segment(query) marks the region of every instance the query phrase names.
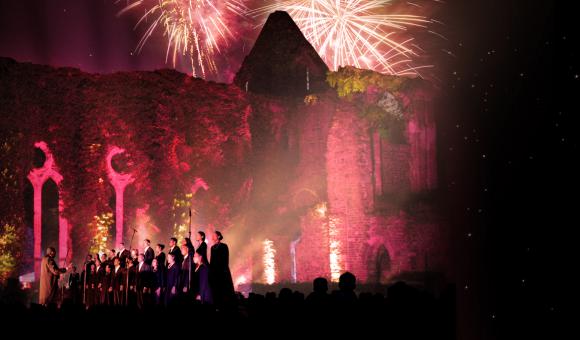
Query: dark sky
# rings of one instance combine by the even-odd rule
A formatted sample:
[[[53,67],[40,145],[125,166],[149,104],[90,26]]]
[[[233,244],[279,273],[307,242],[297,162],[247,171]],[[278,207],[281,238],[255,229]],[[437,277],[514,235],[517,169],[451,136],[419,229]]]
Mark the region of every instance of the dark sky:
[[[145,7],[135,9],[117,17],[117,13],[127,5],[127,0],[122,0],[118,3],[114,0],[26,0],[22,1],[0,0],[0,56],[8,56],[17,60],[57,66],[72,66],[88,72],[106,73],[130,70],[151,70],[174,67],[171,62],[165,64],[166,39],[163,35],[163,30],[157,29],[151,36],[139,54],[134,52],[142,35],[151,22],[145,22],[135,29],[135,24],[144,13]],[[240,21],[240,24],[230,28],[237,39],[231,39],[228,50],[219,55],[220,73],[214,80],[228,81],[232,78],[259,31],[246,21]],[[176,67],[179,71],[191,73],[187,58],[178,58]]]
[[[549,1],[529,0],[449,0],[436,15],[445,25],[444,31],[454,57],[436,58],[433,62],[440,71],[441,87],[438,134],[442,203],[455,233],[454,241],[460,332],[468,332],[468,327],[482,339],[512,337],[521,338],[551,328],[563,314],[563,303],[570,294],[572,235],[578,224],[575,217],[578,189],[578,137],[574,130],[575,96],[578,92],[578,57],[571,50],[578,45],[577,33],[564,25],[575,22],[574,11],[558,8]],[[74,66],[90,72],[108,72],[122,70],[149,70],[171,66],[164,63],[165,43],[160,34],[155,34],[140,55],[131,55],[140,35],[132,31],[135,16],[115,17],[120,7],[109,0],[54,0],[20,1],[0,0],[0,56],[9,56],[17,60],[62,66]],[[551,330],[545,334],[553,338],[558,336]]]
[[[133,30],[134,18],[130,16],[115,17],[121,6],[109,0],[43,0],[21,1],[1,0],[0,5],[0,55],[11,57],[19,61],[27,61],[52,65],[77,67],[89,72],[107,72],[123,70],[153,69],[165,67],[163,54],[157,56],[154,49],[161,39],[156,35],[140,56],[130,55],[138,41],[138,36]]]

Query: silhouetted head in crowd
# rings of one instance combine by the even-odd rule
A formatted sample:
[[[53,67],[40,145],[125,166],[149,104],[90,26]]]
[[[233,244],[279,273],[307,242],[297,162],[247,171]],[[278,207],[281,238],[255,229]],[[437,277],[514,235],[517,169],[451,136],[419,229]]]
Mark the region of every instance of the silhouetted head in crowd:
[[[152,268],[155,272],[158,268],[158,262],[156,258],[152,260]]]
[[[193,243],[192,245],[191,239],[186,237],[185,239],[184,237],[184,242],[182,244],[191,249],[192,247],[193,249]]]
[[[121,262],[121,261],[119,257],[115,257],[114,260],[114,266],[116,267],[120,266]]]
[[[280,290],[279,297],[278,295],[279,300],[284,302],[289,301],[292,299],[292,290],[288,288],[283,288]]]
[[[202,231],[198,231],[198,233],[196,235],[196,241],[200,242],[200,243],[205,241],[205,233]]]
[[[168,254],[167,259],[169,264],[171,264],[171,265],[175,263],[175,258],[174,254]]]
[[[156,251],[159,255],[159,253],[163,252],[163,251],[165,247],[165,245],[163,244],[157,244],[156,247]]]
[[[349,272],[344,272],[346,273],[341,274],[339,278],[339,290],[342,291],[348,291],[346,292],[354,291],[356,287],[356,279],[355,275]]]
[[[267,292],[265,295],[265,299],[269,301],[275,301],[276,299],[276,293],[274,292]]]
[[[212,242],[215,244],[221,242],[221,241],[223,238],[222,233],[219,231],[214,231],[216,232],[212,233]]]
[[[319,277],[313,280],[313,291],[316,293],[323,294],[327,293],[328,289],[328,282],[326,278]]]
[[[193,258],[193,260],[196,265],[200,265],[205,264],[204,262],[204,258],[199,253],[195,252]]]
[[[173,237],[171,239],[170,237],[169,246],[172,247],[173,247],[177,245],[177,238]]]

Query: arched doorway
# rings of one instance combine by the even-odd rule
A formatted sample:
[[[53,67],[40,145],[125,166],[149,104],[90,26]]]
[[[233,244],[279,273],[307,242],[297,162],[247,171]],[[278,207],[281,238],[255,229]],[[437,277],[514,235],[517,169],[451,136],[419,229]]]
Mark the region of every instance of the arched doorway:
[[[33,238],[34,264],[35,278],[38,279],[40,272],[40,264],[43,254],[43,246],[56,246],[58,243],[58,258],[59,262],[63,262],[68,254],[69,238],[68,222],[62,215],[63,204],[60,198],[59,187],[63,178],[59,172],[52,154],[46,143],[42,141],[33,144],[36,148],[33,163],[33,168],[27,176],[32,186],[33,192]],[[46,236],[49,240],[42,240]],[[56,229],[56,238],[53,233]]]
[[[371,281],[377,284],[386,284],[392,268],[391,263],[391,258],[388,251],[384,245],[381,245],[375,253],[373,264],[373,268],[371,269],[371,273],[370,277],[373,279]]]
[[[42,187],[42,198],[41,221],[41,246],[42,256],[44,256],[47,247],[53,247],[58,250],[59,240],[59,199],[58,186],[52,179],[48,179]]]

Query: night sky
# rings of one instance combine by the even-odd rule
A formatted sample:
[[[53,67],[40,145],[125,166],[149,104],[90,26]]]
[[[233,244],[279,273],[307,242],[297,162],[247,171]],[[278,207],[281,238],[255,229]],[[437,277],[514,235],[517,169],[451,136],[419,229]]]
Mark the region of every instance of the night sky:
[[[445,24],[444,31],[451,56],[436,55],[432,62],[437,68],[440,91],[438,122],[441,203],[454,231],[453,248],[457,266],[452,270],[457,281],[459,334],[475,333],[480,338],[524,337],[542,330],[555,339],[558,328],[550,330],[563,315],[563,303],[575,288],[571,277],[575,267],[569,265],[576,222],[578,177],[578,136],[573,130],[576,113],[573,101],[578,92],[579,78],[578,57],[571,51],[578,43],[577,33],[563,26],[572,21],[573,11],[566,11],[556,20],[557,7],[549,1],[525,0],[449,0],[437,11],[437,18]],[[77,0],[23,1],[0,0],[0,55],[23,61],[61,66],[77,67],[85,71],[104,73],[125,70],[148,70],[172,66],[164,63],[165,41],[159,32],[153,36],[140,55],[132,54],[140,36],[133,28],[135,16],[115,17],[120,7],[109,0]],[[238,56],[245,54],[254,32],[239,41]],[[187,71],[180,64],[178,70]]]

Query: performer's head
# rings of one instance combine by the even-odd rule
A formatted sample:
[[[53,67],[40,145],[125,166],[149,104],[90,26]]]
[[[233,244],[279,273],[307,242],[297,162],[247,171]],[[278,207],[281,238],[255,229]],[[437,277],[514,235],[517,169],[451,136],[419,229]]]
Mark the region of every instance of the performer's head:
[[[170,237],[169,246],[172,247],[176,246],[177,242],[177,238],[173,237],[171,239]]]
[[[223,237],[220,231],[215,231],[212,235],[212,241],[213,243],[217,243],[221,241],[223,238]]]
[[[115,257],[116,256],[116,252],[115,249],[110,249],[109,252],[109,258],[111,259]]]
[[[86,257],[86,262],[91,262],[93,259],[92,255],[90,254],[89,253]]]
[[[196,240],[199,242],[204,242],[205,240],[205,233],[202,231],[198,231],[196,235]]]
[[[119,251],[121,251],[125,250],[125,246],[124,242],[120,242],[122,243],[119,243]]]
[[[101,254],[101,262],[105,262],[107,259],[107,258],[106,254],[102,253],[104,254]]]
[[[48,247],[46,250],[46,255],[52,258],[55,257],[56,253],[56,251],[54,247]]]
[[[91,263],[90,268],[90,272],[95,273],[96,271],[96,265],[95,263]]]
[[[345,272],[339,276],[339,290],[344,291],[354,291],[356,287],[356,279],[355,275],[349,272]]]
[[[150,241],[149,239],[145,239],[144,241],[144,245],[145,247],[149,247],[150,245]]]
[[[131,258],[133,259],[137,259],[138,253],[137,249],[132,249],[131,252]]]
[[[156,249],[157,253],[161,253],[164,250],[165,246],[164,244],[157,244]]]
[[[111,265],[106,265],[105,268],[106,273],[110,273],[112,268],[111,269]]]
[[[193,260],[195,264],[200,265],[204,263],[203,257],[198,253],[194,253]]]
[[[115,257],[114,260],[114,266],[116,267],[120,266],[121,262],[121,261],[119,257]]]
[[[153,259],[152,262],[152,268],[155,270],[157,270],[158,266],[158,262],[157,259]]]
[[[167,257],[169,265],[170,264],[174,264],[175,262],[175,258],[174,254],[169,253]]]
[[[181,251],[184,256],[188,255],[188,250],[190,249],[186,246],[188,245],[182,245],[181,247]]]
[[[73,265],[72,268],[72,272],[75,273],[76,273],[77,270],[76,266]]]
[[[138,262],[140,263],[144,262],[144,254],[139,254],[138,257]]]

